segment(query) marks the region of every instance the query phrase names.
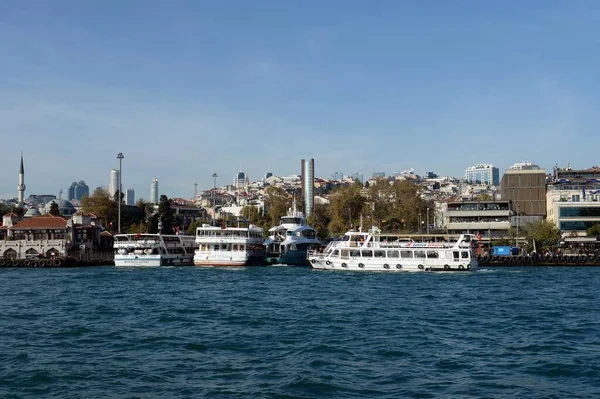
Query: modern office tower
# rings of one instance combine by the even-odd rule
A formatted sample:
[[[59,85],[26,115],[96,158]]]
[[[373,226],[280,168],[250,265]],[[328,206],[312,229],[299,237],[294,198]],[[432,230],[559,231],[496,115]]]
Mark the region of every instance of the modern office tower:
[[[20,168],[18,178],[17,192],[18,196],[18,206],[22,208],[24,205],[24,194],[26,187],[24,181],[24,171],[23,156],[21,153]]]
[[[350,178],[354,180],[359,180],[362,185],[364,182],[364,178],[363,173],[358,172],[353,174],[352,175],[351,173]]]
[[[334,172],[332,175],[332,180],[343,180],[343,176],[344,177],[342,172]]]
[[[546,212],[546,172],[537,165],[529,162],[524,163],[517,163],[507,169],[501,180],[501,199],[512,201],[513,211],[521,215],[528,215],[543,216]]]
[[[373,173],[372,174],[372,178],[385,177],[385,172],[375,172]]]
[[[236,188],[242,188],[249,184],[249,179],[247,175],[244,172],[240,171],[241,172],[237,173],[233,180],[233,186]]]
[[[119,170],[115,169],[112,169],[110,173],[109,194],[111,198],[114,198],[115,194],[119,188]]]
[[[468,167],[465,172],[465,179],[467,182],[479,184],[487,184],[496,186],[500,183],[499,180],[499,169],[491,164],[479,164],[472,166]]]
[[[154,204],[158,204],[159,197],[158,192],[159,192],[158,183],[158,179],[154,178],[152,181],[150,188],[150,202]]]
[[[311,216],[314,208],[314,159],[310,159],[310,161],[306,161],[305,159],[301,159],[301,174],[302,192],[302,196],[304,203],[304,212],[306,217]]]
[[[84,182],[86,181],[82,181],[78,182],[73,182],[69,188],[68,191],[67,199],[70,201],[75,200],[81,200],[84,195],[88,195],[89,197],[89,186]]]
[[[132,206],[135,205],[135,193],[134,189],[130,188],[127,188],[125,192],[125,204],[128,205]]]
[[[78,183],[77,182],[73,182],[69,188],[68,191],[67,200],[69,201],[73,201],[71,200],[75,199],[75,187],[76,187]]]

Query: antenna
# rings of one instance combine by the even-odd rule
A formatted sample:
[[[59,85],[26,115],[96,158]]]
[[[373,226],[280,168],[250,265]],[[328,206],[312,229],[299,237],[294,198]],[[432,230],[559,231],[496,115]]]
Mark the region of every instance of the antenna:
[[[196,198],[197,194],[197,190],[198,184],[197,182],[194,182],[194,198]]]

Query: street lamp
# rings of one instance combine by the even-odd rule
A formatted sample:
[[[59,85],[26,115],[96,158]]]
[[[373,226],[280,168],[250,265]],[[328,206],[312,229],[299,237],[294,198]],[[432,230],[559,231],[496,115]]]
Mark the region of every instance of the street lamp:
[[[427,209],[427,226],[426,230],[428,235],[429,235],[429,224],[430,226],[429,217],[429,210],[430,210],[428,206]]]
[[[218,176],[215,172],[212,176],[214,180],[213,191],[213,226],[215,226],[216,225],[215,221],[216,217],[216,180]]]
[[[119,188],[118,199],[118,232],[120,235],[121,231],[121,207],[122,185],[122,160],[124,157],[123,153],[119,152],[117,156],[117,159],[119,159],[119,180],[118,184]]]
[[[519,249],[519,241],[518,243],[519,237],[519,227],[520,223],[519,214],[519,208],[520,204],[517,202],[516,206],[517,214],[516,234],[516,246],[518,251]]]

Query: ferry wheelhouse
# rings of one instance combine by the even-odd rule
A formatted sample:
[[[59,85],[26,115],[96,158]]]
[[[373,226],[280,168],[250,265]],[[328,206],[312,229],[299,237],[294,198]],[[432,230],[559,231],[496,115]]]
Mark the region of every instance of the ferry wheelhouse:
[[[439,237],[385,235],[351,231],[346,233],[342,240],[330,242],[322,253],[315,251],[309,252],[309,260],[313,268],[318,269],[338,270],[411,272],[426,271],[469,271],[478,267],[476,253],[478,242],[471,234],[462,234],[457,238],[449,236]]]
[[[196,241],[198,248],[195,253],[194,262],[195,266],[232,266],[263,265],[265,261],[265,252],[263,244],[263,230],[253,225],[246,227],[225,227],[211,226],[203,223],[202,227],[197,227],[196,237]]]
[[[148,234],[115,234],[113,247],[115,251],[114,261],[116,266],[136,267],[141,266],[189,266],[193,265],[194,252],[197,247],[194,236],[178,235]]]

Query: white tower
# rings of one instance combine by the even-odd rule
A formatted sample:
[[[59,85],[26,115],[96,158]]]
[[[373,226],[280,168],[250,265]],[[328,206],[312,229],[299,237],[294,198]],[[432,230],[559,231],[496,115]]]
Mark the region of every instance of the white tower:
[[[109,194],[110,198],[114,198],[116,192],[119,188],[119,170],[115,169],[112,169],[110,173]]]
[[[150,189],[150,202],[154,204],[158,204],[158,179],[154,178],[151,184]]]
[[[304,203],[304,212],[307,217],[312,215],[314,206],[314,159],[310,159],[310,161],[306,161],[305,159],[301,159],[301,171],[302,195]]]
[[[23,208],[24,204],[24,194],[26,187],[24,181],[24,173],[23,156],[21,153],[20,167],[18,179],[17,192],[18,190],[18,206]]]

